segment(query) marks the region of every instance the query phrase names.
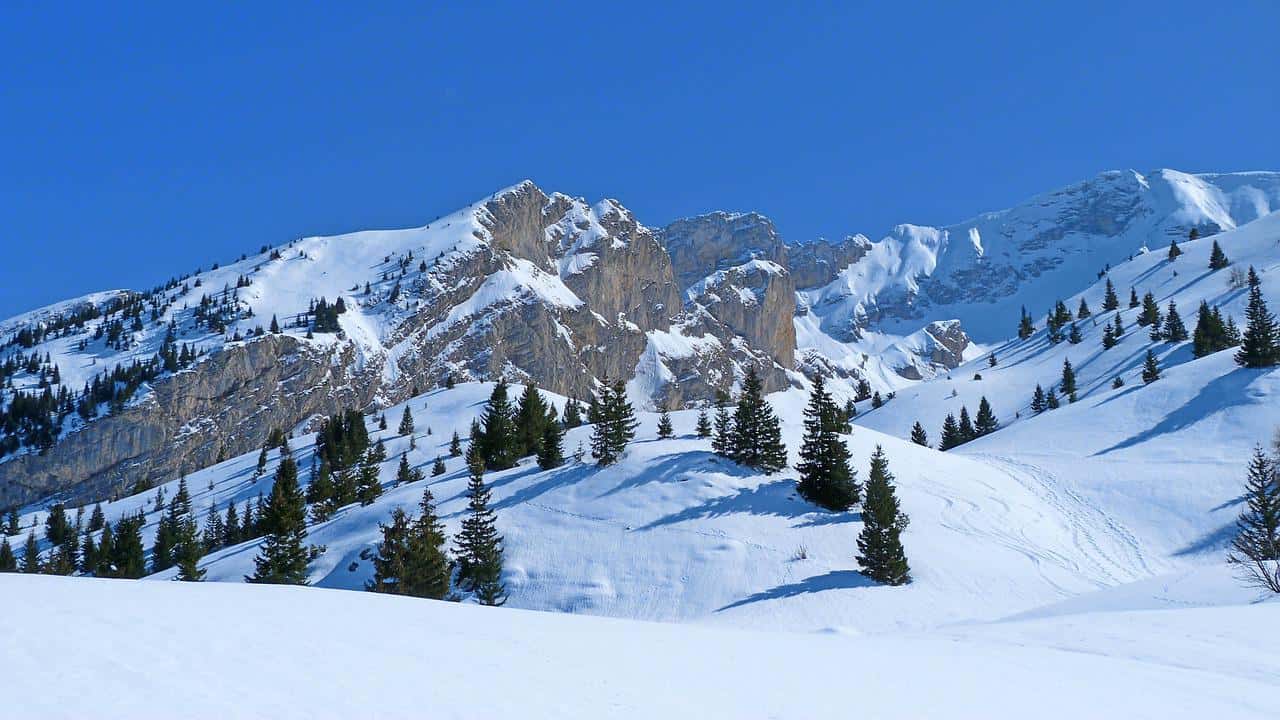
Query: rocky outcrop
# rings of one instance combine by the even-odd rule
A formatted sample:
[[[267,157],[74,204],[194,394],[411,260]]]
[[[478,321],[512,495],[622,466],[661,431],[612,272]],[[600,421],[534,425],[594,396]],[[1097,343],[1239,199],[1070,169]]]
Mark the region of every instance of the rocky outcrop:
[[[787,245],[788,266],[797,288],[808,288],[821,286],[831,282],[840,271],[862,259],[871,248],[872,242],[864,235],[852,235],[839,242],[833,242],[821,238],[813,241]]]
[[[759,213],[738,213],[714,212],[708,214],[677,220],[658,232],[659,239],[670,255],[676,278],[682,292],[717,271],[741,265],[753,259],[766,260],[787,268],[787,249],[770,220]]]

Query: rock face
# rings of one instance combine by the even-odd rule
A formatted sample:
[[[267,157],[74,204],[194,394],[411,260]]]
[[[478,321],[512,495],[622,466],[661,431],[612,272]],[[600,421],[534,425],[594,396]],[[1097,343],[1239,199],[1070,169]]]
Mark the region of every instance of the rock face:
[[[798,288],[810,288],[825,285],[831,282],[839,272],[862,259],[872,247],[871,241],[863,235],[852,235],[838,242],[819,239],[809,242],[788,245],[789,269]]]

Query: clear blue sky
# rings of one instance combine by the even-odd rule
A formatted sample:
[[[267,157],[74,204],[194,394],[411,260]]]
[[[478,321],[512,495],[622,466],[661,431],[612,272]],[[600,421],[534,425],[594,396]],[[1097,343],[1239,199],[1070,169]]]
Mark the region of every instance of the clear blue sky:
[[[1110,168],[1168,166],[1190,171],[1280,169],[1280,2],[1244,2],[1042,3],[835,3],[778,10],[784,4],[643,4],[643,11],[601,2],[571,8],[559,3],[378,4],[377,12],[315,3],[162,3],[3,3],[0,22],[0,316],[96,289],[150,286],[172,275],[302,235],[417,225],[523,178],[573,195],[618,197],[650,225],[713,209],[757,209],[773,217],[788,239],[883,232],[896,222],[951,223]]]

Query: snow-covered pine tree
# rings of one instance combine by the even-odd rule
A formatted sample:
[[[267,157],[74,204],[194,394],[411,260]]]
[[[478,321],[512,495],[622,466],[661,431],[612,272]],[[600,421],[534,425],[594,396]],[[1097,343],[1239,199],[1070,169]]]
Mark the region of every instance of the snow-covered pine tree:
[[[849,463],[850,454],[848,448],[840,434],[841,412],[826,389],[823,377],[819,375],[814,379],[808,404],[804,412],[804,435],[799,452],[800,461],[796,466],[799,476],[797,491],[804,499],[832,511],[850,510],[859,500],[861,488]]]
[[[473,450],[468,450],[467,463],[470,473],[467,492],[468,500],[468,515],[463,519],[455,552],[459,562],[459,583],[467,590],[475,593],[482,604],[501,605],[505,600],[505,588],[501,582],[502,560],[503,553],[502,540],[496,529],[496,516],[489,506],[490,491],[483,481],[484,463],[479,453]]]
[[[659,406],[660,413],[657,425],[657,436],[664,439],[672,437],[674,432],[672,423],[667,406],[664,403]]]
[[[927,433],[919,421],[916,421],[912,428],[911,437],[911,441],[916,444],[925,447],[930,447],[928,439]]]
[[[299,487],[296,461],[290,456],[286,456],[277,468],[270,496],[260,512],[259,529],[265,539],[255,560],[255,570],[252,576],[246,576],[246,582],[256,583],[302,585],[307,584],[307,570],[313,550],[304,544],[306,536],[306,512],[305,499]]]
[[[730,457],[739,464],[771,474],[786,466],[786,450],[781,440],[780,424],[772,407],[763,396],[763,385],[753,365],[748,369],[734,414],[731,438]]]
[[[1267,589],[1274,593],[1280,593],[1280,534],[1280,480],[1277,476],[1276,461],[1266,455],[1261,447],[1256,447],[1248,467],[1245,488],[1246,506],[1237,521],[1238,531],[1227,560],[1240,567],[1247,583]]]
[[[893,477],[888,468],[888,461],[881,446],[877,447],[871,458],[871,467],[866,486],[862,512],[863,528],[857,540],[858,552],[857,560],[863,574],[873,580],[890,585],[901,585],[911,582],[910,569],[901,540],[901,534],[909,522],[908,518],[900,509],[892,483]]]
[[[1154,382],[1160,378],[1160,368],[1156,356],[1152,350],[1148,348],[1144,361],[1143,369],[1141,375],[1143,382],[1149,384]]]
[[[1260,278],[1251,265],[1248,271],[1248,303],[1246,313],[1247,324],[1235,357],[1237,364],[1251,368],[1271,367],[1280,362],[1280,330],[1262,295]]]

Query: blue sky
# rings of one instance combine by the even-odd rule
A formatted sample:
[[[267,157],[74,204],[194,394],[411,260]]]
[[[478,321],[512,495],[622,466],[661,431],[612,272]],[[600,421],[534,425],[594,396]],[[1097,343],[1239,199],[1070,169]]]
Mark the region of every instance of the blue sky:
[[[527,176],[546,188],[589,197],[618,197],[650,225],[713,209],[757,209],[773,217],[787,239],[884,232],[896,222],[951,223],[1111,168],[1168,166],[1190,171],[1280,169],[1280,3],[1247,0],[1227,3],[968,3],[698,4],[645,3],[643,9],[551,3],[377,3],[376,11],[308,3],[71,3],[4,3],[0,21],[0,316],[100,288],[151,286],[175,274],[298,236],[420,224]]]

